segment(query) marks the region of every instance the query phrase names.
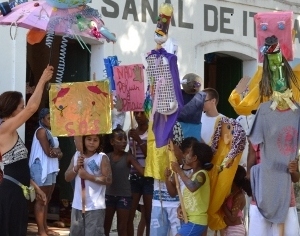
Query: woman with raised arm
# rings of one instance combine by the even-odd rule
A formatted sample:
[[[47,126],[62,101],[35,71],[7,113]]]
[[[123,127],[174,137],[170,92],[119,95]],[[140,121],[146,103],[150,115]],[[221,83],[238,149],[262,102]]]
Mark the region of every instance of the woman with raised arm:
[[[0,95],[0,152],[4,166],[4,173],[2,182],[0,184],[0,227],[2,235],[14,235],[25,236],[27,231],[27,224],[28,216],[27,201],[30,197],[31,192],[29,186],[32,185],[36,192],[36,197],[46,203],[46,196],[36,184],[30,178],[30,172],[27,157],[28,152],[23,142],[17,133],[17,129],[25,123],[37,110],[40,104],[45,85],[53,76],[53,66],[47,66],[42,75],[38,83],[34,92],[28,102],[26,108],[22,94],[22,93],[15,91],[9,91],[5,92]]]

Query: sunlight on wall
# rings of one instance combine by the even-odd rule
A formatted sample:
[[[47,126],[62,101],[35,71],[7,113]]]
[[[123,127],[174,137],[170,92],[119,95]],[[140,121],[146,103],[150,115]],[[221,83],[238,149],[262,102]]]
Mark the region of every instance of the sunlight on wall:
[[[119,40],[121,51],[126,54],[132,53],[136,52],[141,44],[141,40],[140,35],[138,31],[135,26],[130,26],[127,32],[127,34],[125,34],[119,37]]]

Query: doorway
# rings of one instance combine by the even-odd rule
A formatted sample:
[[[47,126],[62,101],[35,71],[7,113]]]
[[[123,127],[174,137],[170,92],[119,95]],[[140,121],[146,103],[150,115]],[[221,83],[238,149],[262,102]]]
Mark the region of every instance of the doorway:
[[[55,35],[51,51],[45,43],[45,38],[39,43],[32,45],[27,43],[27,62],[26,85],[27,85],[26,92],[26,100],[28,100],[33,92],[36,85],[46,66],[50,63],[55,68],[53,77],[50,82],[54,84],[59,62],[60,52],[60,48],[62,37]],[[59,164],[60,171],[57,177],[56,187],[52,196],[52,200],[49,204],[49,210],[48,219],[55,220],[59,219],[60,207],[62,204],[62,199],[67,199],[68,201],[72,201],[73,195],[73,190],[70,183],[67,183],[64,178],[64,174],[76,150],[74,144],[73,137],[60,137],[59,140],[61,149],[64,155]],[[90,76],[90,61],[91,56],[88,50],[82,48],[76,40],[69,39],[66,47],[65,64],[65,68],[63,76],[63,82],[80,82],[89,80]],[[38,127],[38,111],[26,122],[25,131],[25,144],[30,153],[33,138],[35,131]],[[49,107],[49,93],[45,88],[39,110],[44,107]]]
[[[204,88],[210,87],[216,89],[219,94],[219,102],[217,106],[219,112],[226,116],[231,118],[235,118],[238,116],[228,101],[228,99],[232,91],[235,87],[243,75],[243,61],[235,57],[226,54],[214,52],[214,53],[205,54],[204,71]]]

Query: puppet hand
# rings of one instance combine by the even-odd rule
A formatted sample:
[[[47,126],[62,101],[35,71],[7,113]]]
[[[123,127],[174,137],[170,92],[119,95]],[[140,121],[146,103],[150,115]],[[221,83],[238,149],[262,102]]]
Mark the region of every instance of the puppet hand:
[[[122,111],[123,107],[123,104],[122,100],[118,95],[116,98],[114,107],[118,110],[116,111]]]
[[[247,76],[246,76],[242,78],[241,79],[237,85],[235,89],[239,94],[242,94],[247,88],[249,82],[251,78]]]
[[[142,68],[141,70],[140,66],[136,65],[136,67],[135,65],[133,71],[135,75],[135,78],[132,80],[137,81],[138,81],[142,83],[143,82],[142,73]]]

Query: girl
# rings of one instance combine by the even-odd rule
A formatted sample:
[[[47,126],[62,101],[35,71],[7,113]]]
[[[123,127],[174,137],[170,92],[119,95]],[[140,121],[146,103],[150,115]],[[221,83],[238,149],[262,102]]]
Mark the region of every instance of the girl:
[[[78,150],[73,157],[69,166],[65,174],[65,180],[70,183],[75,177],[75,185],[74,196],[72,205],[71,222],[70,235],[76,235],[80,236],[84,234],[87,235],[99,235],[104,236],[104,232],[105,202],[105,195],[106,185],[112,184],[111,169],[108,157],[104,153],[100,152],[100,144],[101,136],[99,135],[82,136],[83,152],[82,156]],[[82,194],[81,179],[85,180],[85,221],[83,220],[82,211]]]
[[[252,196],[251,190],[251,186],[250,182],[246,177],[246,172],[245,168],[239,165],[236,172],[233,182],[231,190],[231,194],[228,196],[223,205],[222,208],[225,214],[224,220],[227,226],[225,230],[225,236],[245,236],[245,227],[243,223],[243,215],[242,210],[244,209],[246,202],[244,191],[246,192],[248,196]]]
[[[35,90],[28,102],[26,108],[22,94],[22,93],[15,91],[9,91],[5,92],[0,95],[0,157],[2,153],[2,159],[4,168],[4,174],[2,184],[0,180],[0,223],[1,235],[26,235],[28,218],[28,203],[20,186],[23,185],[23,190],[31,184],[34,186],[38,199],[45,203],[46,201],[46,196],[41,189],[37,186],[33,180],[30,180],[30,172],[28,164],[27,154],[28,152],[23,142],[18,134],[17,129],[23,125],[37,110],[41,102],[42,97],[45,85],[52,77],[54,68],[51,66],[47,66],[38,82]]]
[[[210,163],[213,156],[212,148],[206,144],[197,142],[192,142],[190,147],[186,151],[184,154],[184,163],[189,166],[193,169],[193,173],[191,177],[186,176],[184,170],[180,168],[179,163],[171,162],[172,170],[178,173],[183,182],[185,186],[183,189],[183,199],[188,220],[188,223],[183,223],[180,228],[178,232],[177,236],[197,236],[201,235],[206,230],[207,226],[207,211],[209,203],[210,195],[210,180],[208,175],[207,170],[210,170],[214,165]]]
[[[106,203],[105,228],[105,235],[108,236],[111,228],[113,217],[117,210],[117,227],[118,235],[127,235],[127,227],[129,214],[130,212],[132,199],[131,194],[131,188],[129,178],[128,180],[131,167],[131,164],[142,176],[144,172],[143,168],[135,158],[129,153],[124,151],[127,145],[127,137],[125,132],[118,126],[113,131],[110,137],[110,143],[113,148],[113,152],[109,153],[108,156],[110,161],[112,172],[112,185],[107,188],[106,193]]]
[[[48,228],[47,223],[47,219],[48,205],[55,187],[56,179],[59,169],[59,162],[58,160],[62,157],[62,153],[59,147],[58,137],[53,137],[51,133],[50,120],[50,110],[47,108],[42,108],[39,114],[39,126],[34,135],[31,150],[29,162],[30,170],[31,177],[34,181],[41,189],[46,195],[47,199],[46,205],[43,201],[39,200],[35,201],[34,208],[34,213],[38,228],[38,235],[59,235],[59,233],[53,231]]]
[[[132,168],[130,172],[130,180],[132,196],[132,205],[129,218],[128,227],[128,236],[134,236],[134,228],[133,223],[136,211],[141,197],[143,197],[144,207],[145,212],[146,230],[146,236],[150,236],[150,224],[151,218],[152,202],[154,187],[153,188],[154,179],[151,177],[145,177],[141,175],[135,168]],[[129,144],[132,152],[134,156],[140,164],[141,166],[145,167],[145,163],[147,155],[147,149],[148,127],[148,123],[149,121],[144,111],[134,111],[134,117],[138,126],[134,129],[129,130],[128,137],[130,140]]]

